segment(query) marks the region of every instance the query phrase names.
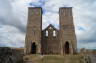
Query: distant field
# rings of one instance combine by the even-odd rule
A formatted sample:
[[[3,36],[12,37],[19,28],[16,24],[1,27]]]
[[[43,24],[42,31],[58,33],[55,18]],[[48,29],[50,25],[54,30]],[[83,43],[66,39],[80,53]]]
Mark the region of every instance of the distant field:
[[[63,55],[65,56],[61,55],[43,55],[45,56],[37,55],[28,55],[24,57],[25,63],[32,63],[30,62],[37,63],[84,63],[84,56],[80,55]]]

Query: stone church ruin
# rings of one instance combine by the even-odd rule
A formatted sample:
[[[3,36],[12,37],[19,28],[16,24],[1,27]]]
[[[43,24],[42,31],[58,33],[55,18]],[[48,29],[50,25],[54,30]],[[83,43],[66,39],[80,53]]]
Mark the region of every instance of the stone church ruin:
[[[26,54],[72,54],[76,53],[77,46],[77,42],[76,38],[74,25],[73,21],[72,8],[73,7],[63,7],[59,8],[59,25],[60,25],[59,29],[56,28],[51,24],[46,28],[43,30],[42,29],[42,8],[38,7],[29,7],[28,10],[28,18],[27,29],[25,41]]]

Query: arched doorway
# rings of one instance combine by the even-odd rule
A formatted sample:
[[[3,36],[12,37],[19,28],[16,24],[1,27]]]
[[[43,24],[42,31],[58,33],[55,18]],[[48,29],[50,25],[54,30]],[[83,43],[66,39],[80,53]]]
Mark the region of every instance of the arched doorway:
[[[66,42],[65,45],[65,54],[69,54],[70,52],[69,42]]]
[[[31,45],[31,52],[32,54],[36,54],[36,45],[34,41]]]

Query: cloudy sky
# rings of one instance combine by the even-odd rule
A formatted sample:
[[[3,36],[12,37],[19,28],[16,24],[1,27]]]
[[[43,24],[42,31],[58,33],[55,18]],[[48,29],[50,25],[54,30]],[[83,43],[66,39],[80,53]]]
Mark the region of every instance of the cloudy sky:
[[[24,47],[24,43],[26,30],[27,17],[28,13],[28,8],[29,6],[34,7],[42,7],[43,9],[43,28],[44,28],[49,25],[47,24],[52,24],[56,27],[58,28],[59,22],[59,17],[58,13],[59,7],[73,7],[73,12],[75,28],[77,39],[78,44],[78,48],[85,48],[92,49],[96,49],[96,27],[95,29],[96,25],[96,0],[74,0],[76,1],[72,0],[0,0],[0,46],[4,46],[17,47]],[[54,23],[55,22],[57,23]]]

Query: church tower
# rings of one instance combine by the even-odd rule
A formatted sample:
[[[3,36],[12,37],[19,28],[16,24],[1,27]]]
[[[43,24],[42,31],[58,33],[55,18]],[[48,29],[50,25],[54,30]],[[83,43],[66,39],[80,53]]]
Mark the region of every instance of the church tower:
[[[76,46],[77,42],[75,34],[75,30],[73,22],[72,8],[73,7],[61,7],[59,10],[59,16],[60,20],[59,18],[60,25],[60,29],[59,34],[60,32],[60,36],[59,39],[60,37],[61,49],[61,54],[72,54],[76,53],[76,51],[77,47],[76,49],[77,45]]]
[[[29,7],[28,10],[28,19],[27,28],[25,41],[25,45],[26,51],[25,49],[26,53],[27,54],[34,54],[41,53],[41,38],[42,24],[42,8],[36,7]]]

